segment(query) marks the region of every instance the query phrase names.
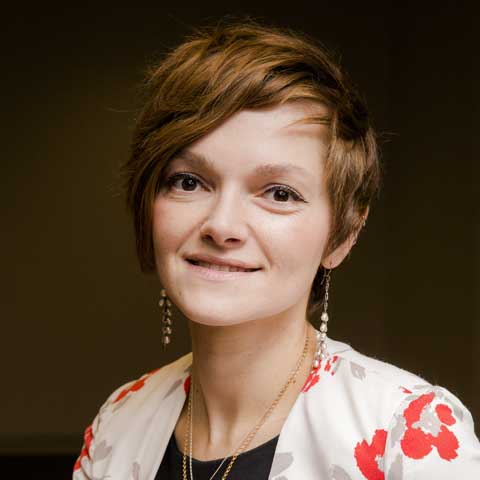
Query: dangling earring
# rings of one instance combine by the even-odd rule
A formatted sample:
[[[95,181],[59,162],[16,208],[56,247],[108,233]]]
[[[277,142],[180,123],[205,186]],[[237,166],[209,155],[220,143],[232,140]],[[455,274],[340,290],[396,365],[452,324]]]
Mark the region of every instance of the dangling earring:
[[[324,290],[323,311],[321,315],[321,321],[318,334],[319,344],[320,357],[323,361],[328,355],[327,348],[325,341],[327,335],[328,327],[327,325],[329,318],[327,311],[328,307],[330,276],[331,269],[325,268],[323,277],[322,284],[325,283]]]
[[[172,314],[170,308],[172,304],[167,295],[165,289],[161,289],[161,297],[158,303],[159,307],[162,308],[162,346],[164,350],[170,342],[170,336],[172,333]]]

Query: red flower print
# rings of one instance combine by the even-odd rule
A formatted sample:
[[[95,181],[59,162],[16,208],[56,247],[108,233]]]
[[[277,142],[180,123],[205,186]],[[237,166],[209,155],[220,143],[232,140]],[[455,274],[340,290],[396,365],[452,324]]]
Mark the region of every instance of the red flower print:
[[[118,402],[122,399],[130,392],[138,391],[139,390],[145,385],[145,381],[149,378],[156,372],[161,368],[157,368],[152,371],[145,374],[132,384],[131,386],[127,387],[121,391],[113,401],[112,403],[114,403]]]
[[[401,442],[401,446],[404,453],[409,457],[415,459],[419,459],[423,458],[431,452],[434,446],[437,448],[438,453],[441,458],[449,461],[457,457],[457,451],[459,443],[456,437],[445,425],[452,426],[456,421],[449,406],[445,404],[439,404],[433,409],[431,404],[435,397],[435,392],[422,395],[411,401],[403,413],[406,423],[406,430]]]
[[[132,391],[136,391],[140,389],[144,386],[145,380],[143,379],[139,379],[130,386],[122,390],[119,394],[113,401],[113,403],[115,403],[119,401],[125,397],[128,393]]]
[[[365,439],[357,444],[354,451],[354,454],[358,468],[367,480],[384,480],[384,473],[379,466],[379,462],[383,457],[385,450],[387,435],[386,430],[380,429],[376,429],[370,445]]]
[[[413,392],[408,389],[402,386],[400,387],[399,388],[405,393],[410,394]]]
[[[318,382],[320,377],[319,376],[318,371],[319,371],[321,367],[321,362],[318,367],[313,370],[308,377],[301,391],[306,392]]]
[[[81,459],[82,461],[83,457],[87,457],[90,458],[89,455],[89,451],[91,442],[93,438],[92,425],[89,425],[86,429],[84,433],[84,445],[81,451],[80,455],[76,461],[74,467],[74,471],[80,469],[81,465]]]
[[[321,360],[318,367],[311,372],[302,388],[301,392],[306,392],[316,384],[317,384],[320,378],[319,372],[323,366]],[[329,358],[325,365],[323,371],[328,372],[333,376],[336,372],[334,366],[338,360],[338,356],[334,355],[331,359]]]
[[[450,425],[448,426],[452,425],[457,422],[456,421],[452,415],[452,413],[451,408],[444,404],[440,404],[436,406],[435,410],[440,421],[445,424]]]
[[[338,358],[337,354],[332,357],[332,359],[328,359],[324,370],[327,372],[331,372],[329,371],[331,370],[333,365],[337,362]],[[331,373],[332,377],[335,374],[336,370],[332,370]]]
[[[188,395],[190,389],[191,383],[191,375],[190,375],[185,379],[184,384],[184,390],[186,395]]]

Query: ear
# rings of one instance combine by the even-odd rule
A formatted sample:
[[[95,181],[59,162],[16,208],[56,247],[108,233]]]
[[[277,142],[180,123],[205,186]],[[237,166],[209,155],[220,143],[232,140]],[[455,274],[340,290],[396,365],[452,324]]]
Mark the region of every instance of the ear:
[[[364,213],[361,217],[361,223],[359,228],[345,241],[326,257],[325,257],[321,263],[325,268],[330,269],[336,268],[345,258],[349,253],[356,242],[359,234],[361,230],[365,225],[367,217],[368,217],[369,209],[368,206]]]
[[[326,257],[322,261],[322,266],[328,269],[333,269],[337,267],[343,261],[350,251],[353,246],[356,242],[357,234],[353,234]]]

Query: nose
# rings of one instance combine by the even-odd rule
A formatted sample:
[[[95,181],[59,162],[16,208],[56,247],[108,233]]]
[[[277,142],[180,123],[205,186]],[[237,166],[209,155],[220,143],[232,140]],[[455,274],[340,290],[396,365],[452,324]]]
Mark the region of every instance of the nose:
[[[224,247],[229,247],[238,246],[244,243],[247,237],[248,232],[248,228],[244,217],[245,213],[240,196],[232,190],[221,193],[212,204],[200,229],[200,233],[203,240]]]

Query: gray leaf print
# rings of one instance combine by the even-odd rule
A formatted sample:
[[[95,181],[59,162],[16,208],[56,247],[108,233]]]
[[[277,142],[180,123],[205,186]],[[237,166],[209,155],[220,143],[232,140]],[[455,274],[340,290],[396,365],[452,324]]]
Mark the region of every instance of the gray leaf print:
[[[288,478],[284,476],[280,476],[282,477],[278,477],[274,480],[288,480]]]
[[[175,381],[173,385],[170,388],[165,396],[165,398],[172,394],[179,386],[180,385],[183,383],[182,380],[178,379],[180,380]]]
[[[132,474],[133,480],[140,480],[140,465],[138,462],[134,462],[132,466]]]
[[[441,387],[437,386],[433,386],[433,388],[432,389],[436,397],[440,398],[438,399],[443,399],[445,395]]]
[[[364,379],[366,375],[365,372],[365,368],[353,362],[350,362],[350,367],[352,375],[356,378],[360,380]]]
[[[280,453],[276,453],[273,458],[269,480],[281,473],[288,468],[293,462],[294,458],[292,452],[284,452]],[[276,480],[281,480],[280,478]]]
[[[330,372],[333,376],[339,368],[340,364],[343,362],[343,358],[337,358],[337,359],[336,363],[335,361],[332,368]]]
[[[332,470],[331,476],[331,480],[351,480],[351,478],[348,474],[344,469],[337,465],[333,465]]]
[[[402,414],[398,414],[400,415],[395,415],[396,422],[394,427],[392,428],[390,438],[390,442],[391,446],[392,446],[400,440],[404,433],[406,429],[406,421]]]
[[[110,475],[106,475],[102,477],[91,476],[91,480],[103,480],[111,478],[111,476]],[[85,456],[82,460],[83,467],[87,472],[89,468],[88,463],[89,463],[87,458]]]
[[[97,462],[102,460],[106,458],[110,455],[112,448],[111,446],[107,446],[107,444],[105,440],[104,440],[98,444],[95,448],[93,452],[92,459],[93,462]]]
[[[459,421],[463,421],[463,411],[458,404],[451,402],[453,401],[449,398],[444,399],[450,404],[453,410],[454,415],[458,418]]]
[[[431,406],[429,406],[422,411],[421,415],[419,420],[412,424],[412,427],[417,428],[421,427],[428,432],[436,436],[440,431],[442,425],[436,414],[434,412]]]
[[[423,389],[428,388],[432,385],[426,384],[418,384],[420,385],[416,385],[411,388],[415,390],[418,389]]]
[[[398,454],[391,466],[389,472],[387,476],[388,480],[402,480],[403,478],[403,464],[402,455]]]

